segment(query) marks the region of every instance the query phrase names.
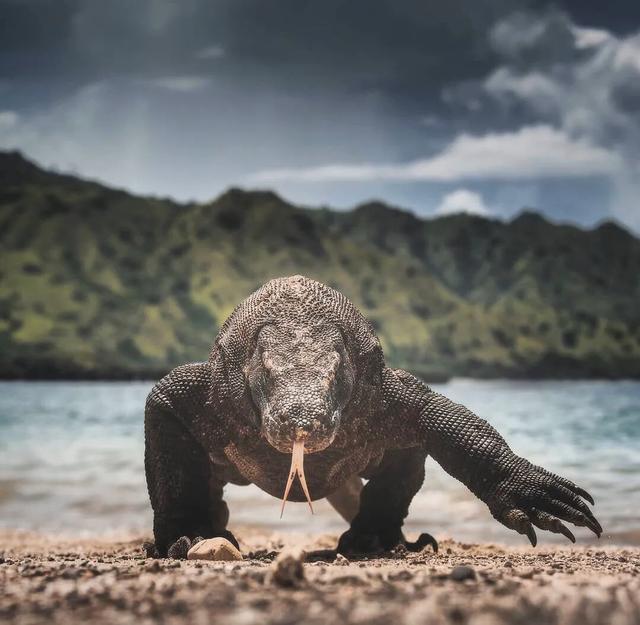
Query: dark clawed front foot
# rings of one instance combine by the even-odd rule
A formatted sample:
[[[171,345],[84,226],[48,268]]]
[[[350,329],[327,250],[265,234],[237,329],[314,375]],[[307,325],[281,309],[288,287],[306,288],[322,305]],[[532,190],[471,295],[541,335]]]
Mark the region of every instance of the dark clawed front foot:
[[[530,463],[524,459],[512,456],[510,473],[490,491],[487,503],[495,518],[507,527],[527,536],[533,548],[538,543],[534,527],[562,535],[575,544],[575,537],[562,521],[589,528],[599,539],[602,533],[602,527],[585,501],[593,504],[593,499],[589,493],[568,480]]]
[[[365,533],[350,529],[340,537],[336,552],[346,557],[380,555],[390,552],[401,544],[410,552],[421,552],[426,546],[431,546],[435,554],[438,552],[438,543],[429,533],[422,533],[416,542],[406,540],[402,532],[398,530],[378,533]]]
[[[419,552],[423,550],[426,546],[431,546],[434,552],[434,553],[438,553],[438,544],[435,538],[431,535],[427,533],[421,533],[417,541],[413,542],[407,541],[405,538],[404,544],[409,551],[414,552]]]
[[[372,533],[365,533],[359,532],[349,529],[340,537],[336,551],[346,557],[350,558],[355,556],[378,555],[386,551],[379,535]]]

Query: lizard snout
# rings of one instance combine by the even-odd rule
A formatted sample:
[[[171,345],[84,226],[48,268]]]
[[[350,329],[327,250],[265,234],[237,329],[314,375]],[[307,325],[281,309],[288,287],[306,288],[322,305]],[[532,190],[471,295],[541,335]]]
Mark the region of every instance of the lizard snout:
[[[280,406],[278,410],[270,409],[268,418],[263,423],[264,432],[269,443],[281,451],[291,453],[294,442],[303,439],[305,443],[305,450],[309,453],[322,450],[331,444],[335,436],[335,432],[339,419],[339,410],[331,410],[328,406],[301,402],[294,402],[288,405]]]

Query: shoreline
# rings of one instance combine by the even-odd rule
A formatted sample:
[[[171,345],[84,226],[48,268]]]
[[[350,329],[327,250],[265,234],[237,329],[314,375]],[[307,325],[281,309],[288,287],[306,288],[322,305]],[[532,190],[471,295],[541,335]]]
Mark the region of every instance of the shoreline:
[[[302,548],[310,552],[335,547],[336,535],[286,534],[242,527],[237,529],[245,559],[240,562],[218,562],[149,560],[142,555],[143,535],[100,538],[74,538],[16,530],[0,530],[0,620],[7,623],[141,623],[226,623],[242,625],[253,623],[407,623],[468,623],[480,625],[539,622],[562,625],[636,624],[640,617],[640,547],[591,546],[550,546],[539,548],[468,544],[442,539],[438,555],[427,549],[420,553],[395,552],[382,558],[329,562],[308,562],[303,565],[304,579],[285,587],[274,578],[275,560],[280,552]]]

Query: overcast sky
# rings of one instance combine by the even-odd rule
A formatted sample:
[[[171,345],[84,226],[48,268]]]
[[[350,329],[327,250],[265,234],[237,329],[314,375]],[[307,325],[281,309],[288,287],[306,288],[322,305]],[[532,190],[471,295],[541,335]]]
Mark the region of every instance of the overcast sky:
[[[125,0],[0,0],[0,148],[17,148],[40,163],[140,192],[206,201],[232,185],[275,189],[289,199],[306,204],[345,207],[376,197],[425,215],[463,210],[507,218],[525,207],[535,207],[554,219],[590,225],[611,217],[640,232],[640,1],[574,0],[552,4],[528,0]]]

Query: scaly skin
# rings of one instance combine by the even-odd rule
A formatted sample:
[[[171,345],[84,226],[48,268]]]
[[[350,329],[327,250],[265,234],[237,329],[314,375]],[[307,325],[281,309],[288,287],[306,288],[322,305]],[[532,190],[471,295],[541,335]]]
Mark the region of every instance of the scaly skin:
[[[497,520],[536,543],[534,526],[575,539],[562,520],[587,527],[599,536],[602,530],[583,498],[594,504],[590,495],[569,481],[532,464],[514,454],[499,433],[489,423],[437,393],[406,371],[386,367],[380,345],[371,326],[350,301],[335,290],[302,276],[272,280],[240,304],[221,328],[207,362],[184,365],[173,370],[154,387],[147,400],[145,415],[145,469],[154,518],[154,543],[149,549],[151,556],[184,558],[189,547],[201,538],[224,536],[238,546],[234,536],[226,529],[229,513],[221,494],[226,483],[253,484],[280,498],[289,470],[293,440],[305,440],[305,473],[313,500],[333,495],[356,476],[369,479],[360,496],[359,509],[337,547],[345,555],[382,552],[403,543],[412,549],[436,542],[426,533],[417,544],[406,543],[401,529],[411,501],[423,483],[425,458],[429,455],[484,502]],[[304,502],[303,491],[295,482],[289,499]]]

